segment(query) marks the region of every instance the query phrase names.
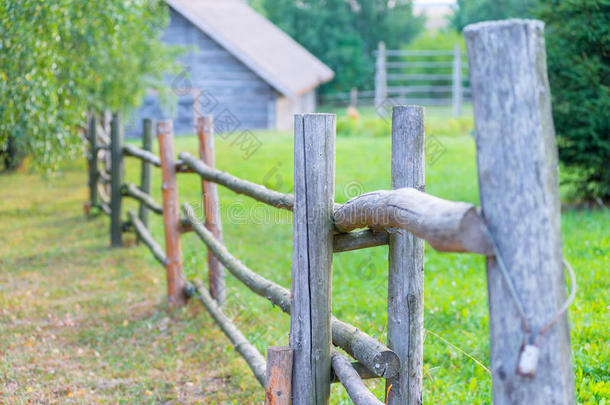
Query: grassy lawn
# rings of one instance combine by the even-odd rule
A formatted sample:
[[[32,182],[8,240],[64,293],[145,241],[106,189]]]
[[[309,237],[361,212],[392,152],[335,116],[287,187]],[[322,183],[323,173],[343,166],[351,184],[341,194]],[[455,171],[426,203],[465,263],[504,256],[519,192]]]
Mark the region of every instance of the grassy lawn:
[[[44,399],[51,402],[99,402],[262,403],[263,392],[246,365],[197,302],[171,314],[164,309],[164,271],[143,246],[136,246],[129,234],[126,249],[109,250],[108,218],[99,217],[86,221],[81,207],[87,196],[85,165],[81,161],[68,164],[61,174],[45,179],[26,171],[0,177],[0,403]],[[473,255],[437,253],[426,247],[424,402],[462,405],[491,403],[491,380],[488,371],[488,320],[484,258]],[[580,289],[570,313],[578,402],[585,404],[610,402],[609,317],[610,210],[565,211],[562,218],[564,253],[576,271]],[[292,237],[290,213],[275,210],[220,188],[224,240],[230,251],[252,269],[289,288]],[[333,313],[385,342],[387,295],[387,248],[383,247],[335,255],[333,270]],[[449,120],[445,110],[432,110],[428,115],[428,133],[444,150],[427,169],[427,191],[437,196],[478,204],[475,146],[470,134],[472,119]],[[390,137],[364,135],[337,138],[336,199],[339,203],[366,191],[390,188]],[[230,137],[216,139],[217,167],[233,174],[283,192],[292,192],[292,134],[285,132],[259,132],[262,147],[248,159]],[[229,275],[227,279],[227,313],[263,354],[268,346],[288,344],[289,319],[265,300],[248,291]],[[185,272],[191,277],[206,277],[206,250],[193,234],[182,237]],[[180,174],[179,191],[181,201],[200,207],[200,180],[193,174]],[[197,153],[196,139],[191,136],[176,139],[176,150]],[[126,180],[138,183],[139,162],[126,158]],[[333,385],[331,403],[350,404],[342,387]],[[162,219],[154,217],[151,225],[156,239],[163,244]],[[379,398],[383,398],[383,381],[367,382]],[[154,176],[154,198],[160,202],[160,172]]]

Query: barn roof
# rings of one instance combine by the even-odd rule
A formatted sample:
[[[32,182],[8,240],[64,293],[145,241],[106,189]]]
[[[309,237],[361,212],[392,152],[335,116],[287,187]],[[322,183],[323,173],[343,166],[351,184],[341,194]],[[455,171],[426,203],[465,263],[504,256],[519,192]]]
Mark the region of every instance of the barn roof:
[[[292,97],[303,94],[334,78],[334,72],[284,32],[251,8],[244,1],[236,0],[165,0],[168,5],[221,45],[273,87],[285,96]]]

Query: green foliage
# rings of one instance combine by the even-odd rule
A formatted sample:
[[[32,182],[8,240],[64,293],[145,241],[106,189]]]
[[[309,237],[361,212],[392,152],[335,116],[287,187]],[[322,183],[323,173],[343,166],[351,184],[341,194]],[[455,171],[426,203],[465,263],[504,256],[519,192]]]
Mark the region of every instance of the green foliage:
[[[138,105],[147,88],[159,87],[163,72],[170,68],[173,59],[170,50],[162,45],[158,38],[168,20],[167,9],[163,2],[155,0],[130,1],[116,0],[50,0],[42,2],[31,0],[6,0],[0,3],[0,101],[0,144],[6,144],[8,137],[13,137],[18,149],[33,155],[36,165],[45,169],[54,169],[61,158],[72,157],[80,150],[79,128],[85,127],[87,111],[91,108],[98,110],[109,108],[125,112]]]
[[[552,0],[541,5],[539,17],[546,22],[547,60],[553,100],[553,113],[558,139],[560,160],[574,174],[570,179],[577,197],[610,199],[610,0]]]
[[[321,92],[336,91],[348,91],[353,87],[368,89],[372,87],[375,68],[375,59],[373,54],[379,41],[385,41],[388,48],[399,48],[405,45],[422,29],[423,23],[421,19],[413,16],[410,1],[399,0],[390,5],[387,0],[362,0],[355,2],[340,0],[256,0],[251,3],[265,14],[270,20],[276,24],[335,71],[336,76],[334,80],[321,88]]]
[[[458,0],[456,10],[451,20],[451,26],[461,32],[465,26],[472,23],[489,20],[497,20],[509,18],[526,18],[531,17],[539,0]]]

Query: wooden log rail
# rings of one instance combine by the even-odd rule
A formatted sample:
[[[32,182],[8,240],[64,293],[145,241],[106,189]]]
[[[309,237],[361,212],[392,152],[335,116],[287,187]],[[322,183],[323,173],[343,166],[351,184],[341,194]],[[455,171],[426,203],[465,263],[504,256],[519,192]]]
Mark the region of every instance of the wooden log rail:
[[[154,200],[150,195],[145,193],[141,190],[134,184],[130,183],[127,183],[122,185],[122,191],[123,195],[134,199],[138,201],[155,213],[159,215],[163,215],[163,209],[161,205],[154,201]]]
[[[432,247],[440,252],[465,252],[492,255],[493,250],[485,229],[485,223],[475,205],[468,203],[445,200],[411,188],[403,188],[390,191],[376,191],[353,198],[343,205],[335,204],[334,219],[336,234],[334,238],[334,252],[341,252],[383,245],[388,243],[387,229],[404,229],[429,242]],[[261,185],[241,179],[211,167],[187,153],[179,153],[182,163],[206,180],[220,184],[239,194],[243,194],[268,205],[293,211],[294,206],[294,196],[270,190]],[[367,227],[373,230],[346,233],[353,230]]]
[[[135,231],[138,237],[149,249],[155,258],[164,266],[166,265],[167,261],[166,255],[164,251],[160,246],[154,239],[146,227],[141,221],[135,212],[128,210],[128,216]]]
[[[213,168],[188,153],[179,153],[182,163],[191,169],[195,173],[199,175],[205,180],[217,183],[237,193],[246,195],[256,200],[275,207],[292,211],[294,206],[294,196],[290,194],[285,194],[270,190],[261,185],[238,178],[227,173]]]
[[[236,349],[246,361],[260,384],[265,388],[266,363],[264,358],[239,330],[233,323],[222,311],[216,302],[210,295],[206,288],[200,284],[200,281],[193,284],[187,285],[188,293],[197,297],[233,344]]]
[[[383,405],[383,403],[373,395],[363,382],[357,371],[352,365],[348,359],[337,351],[333,350],[331,354],[331,358],[332,370],[344,387],[355,405]]]
[[[145,150],[138,147],[134,145],[127,144],[122,147],[123,155],[134,157],[145,161],[151,164],[156,167],[161,167],[161,162],[160,158],[151,152]]]
[[[290,291],[268,280],[254,272],[229,253],[225,246],[216,240],[210,232],[201,224],[192,218],[193,209],[189,204],[183,204],[182,208],[186,218],[191,224],[194,231],[222,263],[229,272],[256,294],[265,298],[282,309],[285,313],[290,314]],[[340,347],[363,364],[378,377],[389,378],[396,374],[400,366],[400,362],[396,354],[378,341],[353,326],[332,317],[331,321],[332,329],[332,340],[334,344]]]
[[[448,201],[425,193],[412,188],[402,188],[397,190],[387,191],[377,191],[361,195],[350,200],[340,208],[334,212],[334,222],[337,229],[344,232],[367,227],[374,229],[404,229],[429,242],[434,249],[441,252],[468,252],[492,255],[493,249],[487,235],[484,220],[474,205],[468,203]]]

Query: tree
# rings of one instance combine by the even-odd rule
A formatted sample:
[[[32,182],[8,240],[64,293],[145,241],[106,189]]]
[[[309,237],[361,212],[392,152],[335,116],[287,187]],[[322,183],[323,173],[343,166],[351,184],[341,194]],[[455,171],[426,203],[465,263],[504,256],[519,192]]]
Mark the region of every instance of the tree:
[[[527,18],[532,16],[537,6],[538,0],[458,0],[455,12],[451,20],[451,25],[457,30],[461,32],[466,25],[482,21],[493,20],[497,20],[509,18]]]
[[[147,88],[162,88],[162,73],[173,67],[173,51],[163,45],[158,38],[169,19],[165,3],[155,0],[130,1],[116,0],[45,0],[5,0],[0,3],[0,141],[1,149],[7,150],[9,146],[34,156],[34,164],[45,169],[54,169],[62,158],[73,157],[83,149],[78,130],[86,125],[87,111],[92,108],[99,111],[105,108],[126,112],[139,104]]]
[[[406,44],[420,32],[423,26],[422,19],[413,16],[411,2],[406,0],[304,0],[300,1],[288,0],[255,0],[250,3],[256,7],[272,21],[335,71],[335,79],[321,88],[321,92],[336,91],[347,91],[354,86],[363,89],[372,88],[375,68],[374,52],[379,41],[385,41],[388,48],[399,48]]]
[[[588,199],[597,198],[610,199],[610,0],[548,0],[540,5],[539,16],[546,24],[546,34],[548,70],[553,102],[553,116],[558,138],[559,154],[561,162],[571,172],[567,179],[573,185],[577,196]]]

